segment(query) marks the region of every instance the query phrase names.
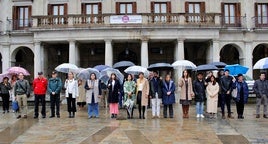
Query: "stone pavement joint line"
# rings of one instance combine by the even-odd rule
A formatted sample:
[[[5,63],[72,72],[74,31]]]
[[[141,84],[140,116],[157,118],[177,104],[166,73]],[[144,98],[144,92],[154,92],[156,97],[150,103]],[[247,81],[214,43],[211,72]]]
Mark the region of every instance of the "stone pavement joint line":
[[[90,136],[82,142],[80,143],[83,144],[89,144],[87,143],[95,144],[99,143],[109,135],[115,130],[119,127],[111,127],[107,126],[103,128],[94,134]]]
[[[151,144],[151,142],[138,130],[126,130],[125,132],[129,139],[131,140],[132,144]]]

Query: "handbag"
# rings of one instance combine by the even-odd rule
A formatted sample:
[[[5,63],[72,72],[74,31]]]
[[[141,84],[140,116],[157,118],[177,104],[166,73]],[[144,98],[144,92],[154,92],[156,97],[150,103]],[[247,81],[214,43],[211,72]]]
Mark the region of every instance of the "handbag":
[[[231,94],[233,98],[237,98],[237,88],[233,89],[233,90]]]
[[[17,111],[19,108],[18,102],[16,101],[12,101],[12,109],[15,111]]]

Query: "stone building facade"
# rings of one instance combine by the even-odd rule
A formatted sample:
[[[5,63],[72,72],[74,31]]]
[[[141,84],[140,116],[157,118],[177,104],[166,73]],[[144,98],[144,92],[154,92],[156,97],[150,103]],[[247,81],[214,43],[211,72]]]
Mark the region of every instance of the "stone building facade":
[[[268,55],[268,0],[0,0],[0,7],[2,11],[0,14],[0,28],[1,32],[0,39],[1,70],[4,71],[11,66],[22,66],[29,70],[32,75],[36,75],[38,71],[44,71],[46,75],[51,72],[57,65],[68,61],[81,67],[91,67],[100,64],[105,64],[111,66],[116,62],[123,60],[129,60],[138,65],[146,67],[150,64],[158,62],[166,62],[171,63],[177,60],[187,59],[193,62],[197,65],[204,64],[215,61],[221,61],[231,64],[239,63],[250,68],[248,75],[253,76],[252,67],[256,61]]]

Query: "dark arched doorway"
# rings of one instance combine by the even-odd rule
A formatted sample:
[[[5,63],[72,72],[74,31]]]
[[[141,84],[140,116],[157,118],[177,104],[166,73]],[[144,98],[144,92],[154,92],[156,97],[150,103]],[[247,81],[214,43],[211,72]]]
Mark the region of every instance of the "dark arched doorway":
[[[34,75],[34,54],[30,48],[26,47],[20,47],[18,48],[14,51],[12,55],[13,57],[13,58],[12,66],[19,66],[24,68],[29,71],[30,75],[31,73],[30,80],[33,79]]]
[[[263,58],[268,57],[268,44],[260,44],[256,46],[253,51],[252,55],[253,57],[252,61],[253,67],[255,63],[259,60]],[[261,71],[259,70],[254,70],[253,73],[253,78],[256,79],[258,78]]]
[[[239,56],[240,58],[239,52],[236,46],[231,44],[228,44],[226,45],[221,49],[220,54],[220,61],[225,62],[227,64],[240,64]]]

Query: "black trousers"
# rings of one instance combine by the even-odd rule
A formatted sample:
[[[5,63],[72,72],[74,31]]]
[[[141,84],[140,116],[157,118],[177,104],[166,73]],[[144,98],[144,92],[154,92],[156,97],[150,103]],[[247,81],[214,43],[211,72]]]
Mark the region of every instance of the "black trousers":
[[[72,94],[69,94],[69,98],[68,96],[67,101],[68,112],[76,112],[76,98],[72,98]]]
[[[8,94],[1,94],[3,103],[3,111],[8,111],[9,109],[9,103],[10,95]]]
[[[169,117],[173,117],[173,105],[171,104],[167,105],[164,105],[164,108],[163,113],[164,117],[167,117],[167,107],[169,110]]]
[[[221,107],[222,113],[225,113],[225,103],[227,107],[228,114],[231,114],[231,99],[232,99],[231,95],[223,94],[221,94]]]
[[[35,116],[38,116],[39,114],[39,101],[41,101],[42,108],[41,112],[42,116],[46,116],[46,107],[45,94],[43,95],[35,95],[35,111],[34,109],[35,113]]]
[[[51,111],[51,116],[55,116],[55,105],[56,107],[56,115],[59,116],[60,116],[60,94],[56,94],[54,95],[50,94],[50,99],[51,107],[50,105]]]
[[[244,108],[244,102],[238,101],[240,102],[236,102],[236,104],[237,112],[238,116],[243,116]]]

